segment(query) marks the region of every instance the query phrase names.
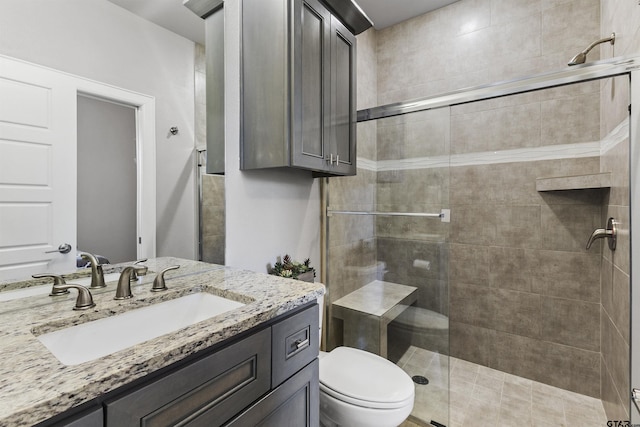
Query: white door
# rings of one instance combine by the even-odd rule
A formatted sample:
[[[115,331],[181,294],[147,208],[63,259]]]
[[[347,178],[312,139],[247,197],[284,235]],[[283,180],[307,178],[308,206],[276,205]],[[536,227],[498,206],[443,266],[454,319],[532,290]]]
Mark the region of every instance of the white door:
[[[75,267],[76,227],[76,89],[67,75],[6,58],[0,56],[0,280],[28,277],[32,273],[73,271]],[[62,245],[70,245],[71,251],[65,254],[56,251]]]

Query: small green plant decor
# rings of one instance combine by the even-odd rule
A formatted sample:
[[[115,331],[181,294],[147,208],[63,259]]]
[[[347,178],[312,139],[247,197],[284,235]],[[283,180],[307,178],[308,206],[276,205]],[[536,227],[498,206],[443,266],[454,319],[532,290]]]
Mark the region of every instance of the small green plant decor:
[[[302,263],[292,260],[288,254],[281,258],[279,256],[276,263],[269,270],[269,274],[287,278],[291,278],[304,281],[313,282],[315,277],[315,269],[310,266],[310,259],[308,258]]]

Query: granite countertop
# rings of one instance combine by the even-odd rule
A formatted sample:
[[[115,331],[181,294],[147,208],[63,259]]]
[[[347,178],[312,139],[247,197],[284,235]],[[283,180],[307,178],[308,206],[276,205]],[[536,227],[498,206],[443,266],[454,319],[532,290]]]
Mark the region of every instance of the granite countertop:
[[[315,300],[325,292],[322,284],[305,282],[176,258],[156,258],[145,263],[151,271],[157,272],[170,265],[181,265],[181,269],[169,271],[165,275],[168,291],[154,294],[150,290],[155,273],[144,276],[136,283],[132,283],[133,299],[114,301],[116,282],[108,282],[105,289],[92,292],[96,307],[86,311],[72,311],[77,291],[61,297],[36,296],[0,303],[0,397],[0,426],[33,425],[162,368],[302,305]],[[208,292],[244,303],[244,306],[196,324],[98,359],[73,366],[64,366],[37,340],[36,335],[116,314],[195,292]]]

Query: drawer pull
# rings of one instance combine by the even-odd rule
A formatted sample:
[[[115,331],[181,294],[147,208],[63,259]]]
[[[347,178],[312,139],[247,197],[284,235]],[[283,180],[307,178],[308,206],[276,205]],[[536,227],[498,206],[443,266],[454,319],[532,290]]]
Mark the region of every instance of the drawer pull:
[[[296,347],[296,349],[300,349],[309,345],[309,340],[308,338],[304,340],[300,339],[296,340],[294,343]]]

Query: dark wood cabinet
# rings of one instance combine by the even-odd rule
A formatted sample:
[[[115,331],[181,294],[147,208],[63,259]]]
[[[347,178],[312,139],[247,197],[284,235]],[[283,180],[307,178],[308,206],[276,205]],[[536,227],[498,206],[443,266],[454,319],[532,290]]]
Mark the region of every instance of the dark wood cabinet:
[[[314,305],[281,319],[241,340],[161,377],[138,386],[104,402],[106,427],[137,425],[146,427],[179,426],[222,426],[240,413],[253,420],[252,409],[245,409],[267,394],[269,403],[256,404],[256,412],[274,412],[280,405],[290,406],[290,417],[298,422],[297,426],[310,425],[309,414],[316,414],[319,407],[317,363],[313,363],[317,358],[319,346],[318,304]],[[297,373],[305,368],[307,373],[300,380]],[[282,415],[270,414],[276,420]],[[240,421],[234,425],[249,425]],[[301,406],[306,408],[303,413]]]
[[[217,426],[221,425],[248,405],[270,390],[271,374],[271,337],[270,330],[266,329],[165,376],[118,397],[105,402],[106,420],[107,427],[137,425],[149,427],[156,427],[183,425],[200,425]]]
[[[256,328],[241,339],[233,338],[210,351],[204,350],[201,356],[195,355],[185,362],[179,362],[132,384],[123,386],[107,395],[98,397],[80,407],[44,422],[41,426],[70,427],[174,426],[207,427],[227,425],[240,426],[319,426],[318,354],[319,350],[319,306],[312,304],[284,315]]]
[[[206,174],[225,174],[225,98],[224,47],[225,33],[224,12],[223,3],[209,12],[205,22],[206,38],[206,142],[207,151]]]
[[[241,74],[240,79],[241,107],[240,168],[244,170],[291,167],[313,171],[315,176],[356,175],[356,35],[372,26],[367,18],[353,2],[341,0],[241,0]],[[224,40],[226,33],[222,0],[185,0],[183,4],[207,22],[207,173],[224,173],[224,85],[238,76],[224,76]]]
[[[270,168],[291,167],[311,170],[322,176],[339,175],[352,175],[356,173],[356,38],[319,0],[244,0],[242,12],[242,81],[241,168],[245,170]]]

